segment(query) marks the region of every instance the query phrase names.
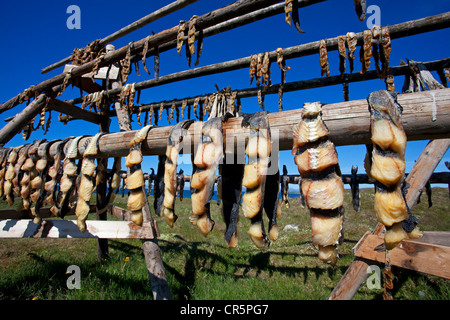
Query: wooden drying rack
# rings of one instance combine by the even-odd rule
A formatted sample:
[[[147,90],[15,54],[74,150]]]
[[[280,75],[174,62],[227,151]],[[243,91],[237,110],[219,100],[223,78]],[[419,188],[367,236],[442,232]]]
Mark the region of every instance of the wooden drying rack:
[[[129,211],[111,205],[108,211],[125,221],[106,221],[106,213],[98,214],[96,221],[87,221],[88,232],[81,234],[72,220],[47,220],[36,226],[29,220],[16,220],[29,212],[0,211],[0,217],[13,217],[0,222],[0,237],[32,237],[36,238],[57,237],[77,237],[98,238],[98,259],[108,254],[107,238],[142,238],[143,249],[155,299],[171,299],[170,293],[157,240],[159,231],[147,204],[144,208],[144,225],[139,227],[128,221]],[[412,207],[450,144],[450,88],[399,95],[398,100],[404,109],[403,120],[408,140],[432,139],[421,155],[407,179],[411,186],[407,195],[408,206]],[[100,138],[98,158],[103,159],[126,156],[129,150],[128,142],[134,137],[135,131],[131,131],[129,114],[121,112],[120,102],[114,102],[114,110],[105,115],[83,110],[75,105],[82,102],[81,98],[65,101],[56,98],[56,94],[61,91],[67,72],[63,73],[30,88],[27,94],[32,101],[0,130],[0,146],[3,146],[46,106],[65,114],[70,118],[80,119],[98,124],[101,132],[109,132],[110,117],[117,116],[121,132],[106,134]],[[450,279],[448,269],[436,267],[450,260],[448,232],[438,233],[425,232],[421,240],[406,240],[397,248],[392,251],[392,264]],[[330,139],[338,146],[370,143],[369,116],[365,99],[324,105],[323,118],[330,131]],[[241,0],[197,18],[197,27],[204,29],[204,38],[283,12],[284,4],[276,0]],[[379,225],[374,231],[363,236],[354,249],[355,259],[328,299],[351,299],[365,279],[370,261],[383,262],[384,257],[373,249],[382,242],[383,227]],[[138,90],[208,75],[246,68],[250,62],[250,57],[243,58],[179,72],[134,84]],[[389,26],[392,39],[450,27],[450,12]],[[300,109],[268,114],[271,130],[278,133],[278,150],[290,150],[292,146],[292,128],[300,119]],[[369,71],[362,75],[357,73],[285,83],[283,88],[285,92],[373,79],[378,77],[375,71]],[[133,61],[139,61],[144,43],[160,48],[148,50],[147,57],[176,47],[177,26],[168,29],[133,43]],[[164,155],[171,126],[153,128],[143,144],[143,155]],[[102,40],[105,44],[158,18],[196,1],[192,0],[180,0],[147,16],[133,24]],[[86,85],[82,77],[91,72],[97,61],[92,61],[71,69],[71,82],[90,94],[103,89],[97,84]],[[247,139],[248,131],[241,126],[242,118],[231,118],[224,125],[224,139]],[[318,53],[319,41],[283,49],[285,59],[297,58]],[[184,99],[191,103],[200,96],[135,106],[133,113],[158,108],[163,104],[164,108],[180,105]],[[103,56],[98,66],[105,67],[122,60],[130,47],[125,46]],[[201,121],[197,121],[188,129],[187,136],[192,148],[200,136]],[[115,79],[102,94],[113,96],[121,92],[123,84]],[[449,63],[448,59],[423,63],[427,69],[441,71]],[[236,98],[243,98],[258,95],[258,88],[236,89]],[[19,102],[19,95],[0,105],[0,113],[15,107]],[[393,76],[410,74],[408,66],[390,67]],[[106,196],[106,182],[97,187],[97,203]],[[318,3],[325,0],[295,0],[300,8]],[[327,51],[337,50],[337,38],[331,38],[327,40]],[[42,70],[43,73],[69,62],[66,58]],[[273,84],[264,94],[276,94],[280,85]],[[78,152],[82,155],[87,137],[82,139]],[[269,54],[271,62],[276,61],[276,52],[272,50]],[[437,105],[438,113],[435,121],[431,121],[433,111]],[[50,216],[47,207],[40,212],[43,217]],[[357,33],[358,44],[362,44],[362,33]],[[56,151],[53,145],[48,152],[53,156]],[[46,147],[41,147],[37,153],[42,156]],[[440,252],[437,257],[429,252]],[[92,213],[98,209],[91,206]]]

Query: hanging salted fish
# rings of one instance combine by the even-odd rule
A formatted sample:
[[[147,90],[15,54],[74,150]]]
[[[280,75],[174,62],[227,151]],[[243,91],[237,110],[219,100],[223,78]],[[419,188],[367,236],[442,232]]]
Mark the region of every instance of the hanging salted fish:
[[[108,204],[113,202],[118,191],[120,187],[121,178],[120,174],[121,166],[121,157],[115,157],[114,160],[112,169],[108,178],[108,192],[103,202],[97,205],[97,214],[101,214],[105,212],[108,208]]]
[[[396,94],[383,90],[371,92],[367,99],[371,116],[371,140],[373,145],[369,145],[365,161],[365,166],[367,174],[376,180],[375,187],[374,208],[378,222],[386,226],[386,233],[384,238],[386,249],[391,250],[404,239],[411,238],[416,238],[421,235],[417,227],[417,219],[409,214],[409,209],[404,198],[401,187],[404,181],[405,165],[405,152],[407,139],[401,121],[402,107],[396,102]]]
[[[175,205],[177,186],[177,177],[176,173],[177,165],[177,159],[182,146],[183,137],[189,127],[194,121],[192,120],[185,120],[174,125],[172,128],[169,135],[166,151],[166,155],[164,175],[164,189],[163,212],[166,222],[172,229],[178,217],[175,213]]]
[[[59,186],[59,191],[58,196],[54,192],[53,197],[54,205],[50,208],[51,213],[55,216],[59,216],[63,218],[67,212],[70,200],[70,196],[76,188],[76,180],[79,173],[79,168],[82,163],[82,158],[79,162],[78,167],[76,163],[76,158],[78,154],[78,147],[79,141],[85,136],[78,136],[70,141],[67,151],[66,156],[63,162],[63,173],[60,179]],[[56,171],[56,175],[59,173]]]
[[[321,76],[325,75],[328,77],[330,76],[330,72],[329,68],[327,51],[326,46],[326,41],[324,40],[320,40],[319,51],[320,56]]]
[[[200,97],[196,97],[198,98],[195,98],[193,105],[194,115],[198,120],[199,118],[199,117],[197,113],[199,103],[200,99]]]
[[[151,122],[153,118],[154,111],[154,107],[152,106],[150,106],[148,115],[148,124],[151,124]]]
[[[28,144],[24,146],[23,146],[18,149],[18,157],[15,163],[12,168],[13,172],[13,177],[11,181],[12,183],[12,191],[14,195],[20,195],[21,187],[19,183],[23,180],[22,179],[24,172],[22,169],[23,164],[25,163],[29,156],[28,155],[28,151],[32,145],[33,144]],[[28,180],[26,182],[28,187],[29,188],[30,179],[29,178],[29,174],[27,173]],[[27,198],[28,198],[29,193],[30,189],[29,190],[28,188]],[[31,162],[33,160],[28,160]],[[29,207],[25,208],[28,209]]]
[[[265,87],[267,86],[271,86],[270,71],[270,65],[269,54],[267,51],[264,55],[262,63],[261,71],[262,79],[262,85],[263,83]]]
[[[338,49],[340,62],[339,66],[339,70],[341,74],[341,77],[344,73],[346,68],[346,61],[347,57],[346,48],[345,42],[346,44],[346,36],[342,35],[341,35],[339,36],[338,37]]]
[[[203,29],[200,29],[199,32],[197,42],[197,53],[195,65],[196,67],[199,63],[199,59],[201,55],[203,48],[203,37],[204,39]]]
[[[193,15],[189,21],[188,38],[188,44],[190,53],[193,55],[195,54],[195,46],[194,44],[196,39],[195,37],[196,29],[196,25],[198,16],[197,15]]]
[[[283,165],[283,174],[281,178],[281,187],[282,201],[284,205],[288,208],[290,207],[289,202],[289,180],[288,173],[286,165]]]
[[[39,145],[47,140],[43,139],[41,140],[37,140],[32,144],[28,150],[28,157],[25,162],[20,169],[24,172],[24,177],[20,182],[22,186],[20,193],[22,197],[22,204],[25,209],[30,209],[32,203],[36,203],[38,199],[39,193],[35,190],[40,190],[42,185],[42,179],[39,175],[39,171],[37,167],[37,163],[39,159],[38,153]],[[31,212],[34,217],[33,222],[38,225],[42,220],[42,218],[37,211],[31,210]]]
[[[244,117],[243,125],[250,127],[250,137],[245,152],[248,158],[248,161],[244,168],[244,173],[242,181],[242,186],[246,187],[246,191],[242,197],[242,207],[244,216],[250,220],[250,227],[248,232],[254,244],[259,248],[264,248],[269,246],[269,239],[265,232],[262,213],[264,206],[264,196],[267,172],[269,165],[271,149],[271,141],[269,124],[266,112],[258,112],[247,119]]]
[[[281,82],[278,91],[278,105],[279,111],[283,111],[282,101],[284,85],[286,81],[286,71],[290,70],[291,68],[287,66],[286,65],[283,54],[283,49],[281,48],[277,48],[276,51],[277,59],[277,63],[280,69],[281,73]]]
[[[285,0],[284,10],[285,12],[285,20],[291,28],[291,13],[293,9],[293,0]]]
[[[51,206],[55,205],[56,196],[56,192],[57,178],[60,171],[63,154],[63,150],[65,145],[69,140],[75,137],[69,137],[61,141],[56,142],[56,152],[52,164],[49,168],[47,174],[47,179],[44,185],[44,194],[46,197],[44,202],[49,204]]]
[[[159,120],[162,121],[162,115],[164,108],[164,103],[162,102],[160,103],[159,112]]]
[[[250,71],[249,69],[250,75],[250,84],[252,84],[252,82],[256,75],[257,61],[257,55],[252,54],[251,56],[250,65]]]
[[[355,55],[354,53],[356,49],[357,42],[356,33],[352,32],[348,32],[346,35],[348,49],[348,53],[349,63],[350,73],[352,73],[354,69],[354,63]]]
[[[360,56],[362,65],[362,69],[359,73],[364,74],[370,67],[370,59],[372,56],[372,32],[369,30],[364,30],[363,35],[363,44],[361,47]]]
[[[203,235],[206,236],[212,231],[215,223],[210,216],[210,203],[214,190],[214,183],[218,165],[223,155],[222,117],[214,117],[205,122],[202,127],[202,135],[201,142],[198,147],[193,161],[194,169],[190,183],[191,187],[192,213],[189,219],[192,224],[197,226]]]
[[[382,63],[382,73],[383,77],[387,72],[389,68],[389,64],[391,49],[391,40],[389,31],[389,27],[386,26],[381,28],[380,44],[381,46],[379,50],[380,52],[380,60]]]
[[[360,21],[364,21],[366,17],[367,5],[366,0],[354,0],[355,10],[356,13]]]
[[[259,107],[264,111],[265,109],[264,100],[265,96],[262,92],[262,89],[258,89],[257,93],[258,103]]]
[[[176,176],[177,193],[181,202],[183,200],[184,184],[185,186],[184,176],[184,172],[181,168],[180,170]]]
[[[13,184],[12,181],[16,175],[16,173],[14,169],[16,163],[18,159],[18,151],[19,153],[21,147],[17,148],[12,148],[9,153],[7,157],[7,166],[8,164],[4,177],[4,189],[3,193],[9,206],[12,206],[14,203]]]
[[[132,42],[131,41],[128,45],[127,51],[126,55],[124,59],[120,60],[121,72],[121,76],[122,84],[125,84],[127,81],[128,77],[131,72],[131,51],[133,47],[134,43]]]
[[[191,48],[187,45],[185,45],[185,51],[187,62],[189,67],[191,66],[192,56],[190,49]]]
[[[180,20],[178,28],[177,37],[177,51],[180,56],[181,56],[181,47],[182,49],[185,33],[186,25],[186,21],[182,20]]]
[[[269,161],[269,167],[273,166],[276,168],[276,172],[273,174],[267,174],[266,178],[264,196],[264,210],[269,221],[268,226],[268,236],[271,241],[276,241],[278,238],[279,228],[277,224],[277,219],[281,214],[281,202],[279,199],[280,175],[278,167],[278,161]]]
[[[375,66],[378,76],[381,76],[380,61],[380,55],[379,48],[381,40],[381,27],[375,24],[372,28],[371,33],[372,31],[372,38],[377,41],[373,43],[372,48],[372,58],[373,56],[375,62]]]
[[[154,63],[154,67],[155,79],[158,79],[159,77],[160,63],[160,59],[159,46],[157,45],[155,46]]]
[[[49,156],[49,149],[53,143],[58,143],[58,146],[64,143],[53,141],[46,144],[45,149],[44,156],[36,162],[36,168],[39,173],[40,182],[40,186],[39,190],[35,196],[39,196],[35,202],[35,206],[30,209],[33,215],[41,216],[39,214],[40,209],[44,204],[46,199],[48,186],[48,182],[53,179],[50,175],[50,169],[54,168],[54,161],[60,161],[61,158],[56,154],[54,158]]]
[[[359,212],[360,206],[360,200],[359,185],[357,179],[357,175],[358,167],[356,166],[352,166],[351,171],[351,179],[350,183],[352,198],[352,203],[353,207],[356,212]]]
[[[8,154],[11,149],[1,149],[0,152],[1,153],[0,158],[0,197],[2,197],[4,193],[4,178],[6,170],[6,162],[8,155]]]
[[[293,132],[294,141],[292,152],[302,180],[301,187],[307,207],[310,211],[311,221],[312,241],[314,245],[318,245],[319,251],[319,259],[332,265],[336,264],[338,256],[337,246],[343,240],[344,188],[339,167],[337,153],[334,145],[328,138],[329,132],[322,119],[322,103],[304,103],[301,121],[294,127]]]
[[[183,120],[184,118],[184,111],[187,105],[187,99],[185,99],[182,101],[181,110],[181,116]]]
[[[258,54],[257,57],[256,75],[256,85],[259,86],[263,77],[262,68],[263,70],[263,61],[264,55],[262,54]]]
[[[99,139],[104,133],[100,132],[91,138],[84,152],[83,157],[81,172],[81,178],[80,183],[77,190],[78,198],[76,206],[75,213],[77,217],[77,225],[82,233],[86,232],[86,220],[90,210],[90,205],[89,205],[94,188],[94,182],[96,166],[95,163],[95,157],[98,151],[98,145]]]
[[[148,75],[150,75],[150,73],[148,69],[146,64],[146,60],[149,44],[149,40],[150,36],[147,36],[147,37],[144,44],[142,54],[142,61],[144,68]]]
[[[165,168],[166,156],[164,155],[159,155],[158,158],[158,163],[157,172],[156,176],[154,180],[154,206],[155,214],[160,217],[163,210],[164,192],[165,188],[164,183]]]
[[[292,4],[292,21],[294,24],[294,25],[299,33],[305,33],[305,31],[301,29],[300,25],[299,12],[298,3],[297,1],[293,1]]]
[[[146,196],[143,187],[145,183],[141,163],[143,159],[141,148],[143,142],[146,138],[149,131],[152,127],[152,125],[148,125],[137,132],[134,138],[129,142],[130,151],[126,158],[125,165],[128,168],[127,173],[127,177],[125,181],[127,188],[130,192],[127,203],[127,209],[131,211],[131,221],[137,225],[142,226],[143,222],[143,214],[142,209],[146,204]]]

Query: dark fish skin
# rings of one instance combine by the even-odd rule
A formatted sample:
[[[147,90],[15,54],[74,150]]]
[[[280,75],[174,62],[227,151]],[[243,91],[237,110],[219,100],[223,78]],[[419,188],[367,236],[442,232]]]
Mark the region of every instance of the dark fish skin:
[[[226,225],[225,236],[225,240],[228,245],[230,245],[230,241],[233,235],[237,236],[237,225],[239,218],[239,206],[241,197],[242,185],[242,177],[244,168],[244,164],[221,164],[222,180],[222,190],[226,191],[222,193],[222,200],[223,204],[222,211],[224,221]]]
[[[278,205],[279,187],[279,183],[280,177],[279,170],[277,170],[276,174],[266,176],[265,190],[264,195],[264,210],[269,220],[268,230],[269,234],[273,226],[277,224],[276,218],[277,218]]]
[[[287,175],[288,173],[286,165],[283,165],[283,174],[281,180],[281,190],[283,203],[285,204],[288,209],[289,207],[289,201],[288,197],[289,187],[289,181],[288,183],[289,178]]]
[[[300,25],[299,14],[298,3],[297,1],[293,1],[292,4],[293,5],[292,10],[292,20],[294,23],[294,25],[299,33],[305,33],[305,31],[301,29]]]
[[[366,17],[366,15],[367,5],[366,0],[354,0],[356,15],[357,13],[358,18],[360,21],[364,21]]]
[[[360,204],[359,185],[357,182],[357,178],[356,173],[357,175],[358,167],[356,166],[352,166],[351,171],[351,184],[350,184],[352,196],[352,202],[354,210],[358,212],[360,208]]]
[[[160,216],[163,205],[164,195],[164,176],[165,166],[166,156],[164,155],[159,155],[158,158],[158,165],[157,172],[154,185],[154,205],[155,215]]]

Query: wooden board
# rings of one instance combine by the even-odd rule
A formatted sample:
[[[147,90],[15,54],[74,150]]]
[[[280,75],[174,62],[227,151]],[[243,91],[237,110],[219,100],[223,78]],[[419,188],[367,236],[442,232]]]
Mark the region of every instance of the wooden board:
[[[449,244],[450,232],[443,232],[439,234],[440,244],[430,243],[425,241],[431,241],[435,238],[437,234],[428,234],[425,231],[423,239],[416,239],[404,240],[396,247],[390,251],[391,263],[393,265],[412,270],[450,279],[450,247],[446,245],[442,245],[442,243]],[[383,263],[385,263],[385,250],[378,251],[374,249],[384,243],[384,238],[380,235],[376,235],[367,233],[358,244],[354,253],[356,257],[362,258]]]
[[[140,227],[131,222],[125,221],[104,221],[90,220],[86,221],[87,229],[86,233],[81,233],[76,223],[76,220],[46,220],[38,225],[34,224],[32,220],[26,219],[20,220],[6,219],[0,221],[0,238],[94,238],[117,239],[129,238],[144,239],[153,239],[153,232],[150,224],[145,224]]]
[[[106,79],[107,77],[106,78],[108,71],[108,67],[103,67],[98,69],[97,73],[94,75],[94,79]],[[119,73],[119,68],[113,65],[111,65],[111,67],[109,71],[108,78],[113,80],[117,80]],[[77,66],[71,64],[67,64],[64,68],[63,73],[65,73],[71,70]],[[91,78],[92,73],[93,72],[82,75],[82,78]]]

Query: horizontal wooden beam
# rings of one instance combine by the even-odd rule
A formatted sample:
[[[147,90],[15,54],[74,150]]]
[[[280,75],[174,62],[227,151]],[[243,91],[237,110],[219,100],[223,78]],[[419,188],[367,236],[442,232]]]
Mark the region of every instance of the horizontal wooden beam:
[[[4,210],[0,210],[0,219],[33,219],[33,216],[30,210],[29,210],[2,209]],[[39,214],[42,218],[49,218],[54,217],[50,210],[50,207],[45,207],[40,209]],[[92,204],[90,204],[90,213],[95,212],[96,212],[96,205]],[[75,208],[73,208],[73,209],[66,213],[66,216],[75,215]]]
[[[448,261],[450,261],[450,244],[448,240],[450,237],[450,232],[440,233],[439,234],[433,233],[423,232],[423,237],[418,239],[403,240],[400,244],[390,251],[391,265],[397,266],[408,269],[450,279],[450,268],[448,268]],[[356,257],[367,259],[381,263],[385,263],[385,250],[377,251],[376,248],[384,243],[384,237],[381,235],[375,235],[368,232],[360,241],[354,253]],[[433,243],[436,238],[439,244]]]
[[[153,239],[154,236],[151,225],[145,222],[141,228],[132,222],[124,221],[106,221],[90,220],[86,221],[87,229],[85,233],[80,232],[75,220],[46,220],[39,224],[34,224],[32,220],[25,219],[19,220],[8,219],[4,220],[0,220],[0,238],[94,238],[117,239],[133,238],[138,239]]]
[[[349,73],[345,73],[343,77],[340,75],[288,82],[283,85],[283,93],[303,90],[342,84],[343,82],[350,83],[379,79],[379,75],[376,70],[370,70],[363,74],[359,72]],[[169,108],[173,106],[177,107],[181,106],[184,100],[186,100],[187,105],[192,105],[196,99],[200,99],[200,101],[207,96],[209,97],[213,92],[190,97],[173,99],[175,100],[154,102],[149,104],[143,104],[139,106],[135,106],[134,113],[141,111],[146,111],[153,108],[155,112],[160,108],[162,103],[163,108]],[[266,88],[256,87],[232,90],[232,91],[236,93],[236,98],[256,97],[261,90],[263,95],[274,94],[278,94],[281,84],[274,84]],[[442,69],[444,65],[450,62],[450,58],[445,58],[440,60],[431,61],[423,63],[427,70],[432,71]],[[406,66],[396,66],[388,68],[393,76],[399,76],[408,74],[410,71],[409,66],[405,65]],[[115,116],[114,111],[109,116]],[[75,100],[71,100],[70,103],[76,102]]]
[[[402,120],[408,140],[424,140],[446,138],[450,138],[450,88],[438,90],[419,92],[398,95],[398,103],[404,108]],[[370,142],[370,115],[366,99],[331,104],[323,105],[323,118],[330,132],[330,139],[338,146],[347,145],[366,144]],[[278,142],[278,150],[292,150],[292,128],[301,120],[301,108],[299,109],[273,113],[268,113],[269,120],[274,142]],[[111,157],[126,156],[129,152],[129,143],[134,137],[137,131],[128,131],[102,135],[99,141],[99,150],[98,157]],[[151,129],[146,139],[142,144],[143,155],[160,155],[165,154],[168,138],[172,126],[156,127]],[[224,139],[229,141],[247,139],[249,134],[249,128],[242,128],[242,117],[238,118],[230,118],[223,126]],[[188,129],[184,139],[185,144],[182,152],[191,153],[194,146],[200,142],[202,122],[198,121],[193,123]],[[79,152],[83,154],[88,137],[80,139]],[[50,155],[56,154],[56,148],[53,144],[50,148]],[[432,121],[433,110],[437,111],[436,121]],[[44,154],[44,148],[40,147],[39,153]],[[186,141],[190,141],[190,150]]]
[[[87,121],[96,124],[100,124],[101,120],[101,115],[96,113],[85,110],[64,101],[55,98],[51,98],[48,105],[51,109],[56,111],[61,112],[74,118],[73,120],[79,119]]]

